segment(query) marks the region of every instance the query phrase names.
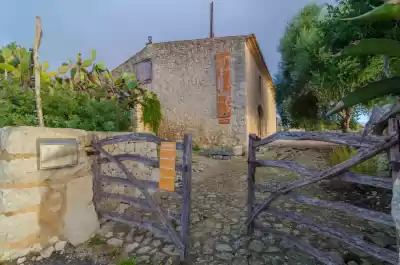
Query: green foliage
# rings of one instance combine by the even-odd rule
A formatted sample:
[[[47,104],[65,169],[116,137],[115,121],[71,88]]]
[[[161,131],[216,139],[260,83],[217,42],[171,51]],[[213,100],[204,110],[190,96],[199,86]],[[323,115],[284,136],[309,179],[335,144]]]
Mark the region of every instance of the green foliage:
[[[362,15],[352,18],[347,18],[343,20],[352,21],[357,21],[355,20],[369,22],[387,20],[396,20],[400,19],[400,6],[398,0],[388,0],[387,2]]]
[[[192,148],[193,151],[197,152],[201,150],[201,149],[198,145],[194,145]]]
[[[92,245],[103,245],[107,244],[107,241],[103,238],[98,235],[96,235],[90,239],[89,243]]]
[[[64,128],[74,128],[92,131],[128,131],[131,125],[129,107],[125,104],[110,100],[99,100],[91,99],[87,94],[71,91],[68,86],[59,85],[53,90],[45,89],[41,92],[45,123],[47,127]],[[1,116],[0,123],[0,127],[9,126],[19,126],[23,125],[32,126],[37,126],[37,120],[35,110],[35,95],[33,91],[23,92],[16,81],[5,84],[3,82],[3,95],[0,99],[0,110]]]
[[[150,94],[144,98],[142,106],[143,106],[142,112],[143,116],[142,115],[142,120],[145,125],[147,125],[151,126],[151,127],[155,133],[157,133],[162,119],[161,109],[161,105],[159,100],[156,94],[152,93],[148,93]]]
[[[324,8],[315,4],[305,6],[301,12],[290,22],[280,43],[279,49],[282,59],[279,69],[279,73],[276,79],[278,111],[282,119],[282,124],[287,123],[291,126],[295,126],[307,120],[308,123],[315,122],[315,119],[308,119],[308,112],[292,117],[293,109],[302,104],[296,104],[306,93],[313,92],[318,100],[317,123],[330,123],[332,119],[342,121],[337,124],[345,130],[346,121],[362,113],[367,113],[371,106],[368,102],[364,105],[348,106],[331,117],[323,117],[327,113],[323,110],[330,108],[331,104],[339,102],[344,96],[369,83],[379,81],[384,75],[385,66],[383,62],[382,54],[386,48],[382,44],[379,53],[370,54],[372,40],[386,38],[385,44],[395,45],[392,40],[400,39],[399,31],[393,29],[398,25],[392,21],[381,21],[377,23],[367,25],[354,21],[343,21],[347,17],[356,17],[371,10],[371,6],[381,6],[380,0],[340,0],[336,5],[328,5]],[[355,46],[361,47],[363,51],[356,56],[334,56],[350,43],[356,43],[342,53],[352,53]],[[394,70],[396,64],[400,67],[400,61],[392,62]],[[371,41],[357,43],[361,39],[371,39]],[[294,112],[301,113],[302,109]],[[311,111],[315,114],[315,108]]]
[[[344,48],[337,56],[359,56],[380,55],[395,56],[400,57],[400,42],[390,39],[364,39],[353,43]]]
[[[128,258],[130,259],[126,259],[119,262],[119,265],[135,265],[136,263],[134,258]]]
[[[357,154],[356,150],[350,147],[345,146],[341,146],[337,148],[327,157],[327,162],[332,166],[336,165],[348,160]],[[370,159],[351,168],[350,171],[357,173],[364,174],[372,176],[377,176],[378,174],[378,164],[377,157],[374,157]]]
[[[371,83],[352,92],[346,95],[340,103],[333,109],[327,114],[329,115],[335,113],[345,108],[351,107],[358,104],[368,103],[368,101],[379,98],[385,96],[398,94],[400,91],[399,87],[400,77],[395,77],[386,79]]]
[[[364,39],[355,44],[346,47],[341,53],[341,55],[358,56],[366,56],[370,55],[375,56],[380,55],[384,55],[385,59],[384,63],[386,79],[371,83],[366,86],[357,88],[343,97],[341,101],[329,112],[329,114],[336,113],[341,110],[355,105],[369,102],[373,100],[376,102],[381,98],[387,98],[393,95],[400,95],[400,90],[398,86],[399,77],[390,77],[393,71],[395,76],[400,74],[399,53],[400,43],[394,39],[380,38],[382,39]],[[400,2],[396,0],[391,0],[360,16],[345,20],[360,20],[366,22],[381,22],[387,20],[394,20],[400,18]],[[365,130],[364,134],[368,133],[370,126],[386,123],[387,119],[399,112],[397,99],[391,106],[383,108],[377,105],[374,110],[375,115],[372,115]],[[393,62],[394,67],[390,70],[389,62]],[[391,27],[397,30],[397,23]],[[390,37],[394,38],[399,37],[391,35]],[[392,56],[392,60],[388,59]]]

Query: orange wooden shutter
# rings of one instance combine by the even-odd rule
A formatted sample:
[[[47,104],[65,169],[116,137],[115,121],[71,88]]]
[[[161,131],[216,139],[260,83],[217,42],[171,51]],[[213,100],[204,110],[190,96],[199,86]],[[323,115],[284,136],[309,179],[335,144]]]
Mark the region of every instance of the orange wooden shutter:
[[[175,187],[175,180],[176,174],[175,170],[176,160],[176,142],[162,142],[160,148],[160,168],[159,189],[161,190],[174,191]]]
[[[232,99],[231,95],[230,74],[230,56],[231,56],[230,52],[223,52],[225,53],[216,54],[216,77],[217,99],[217,117],[220,124],[230,124],[230,119],[232,112],[231,107]]]

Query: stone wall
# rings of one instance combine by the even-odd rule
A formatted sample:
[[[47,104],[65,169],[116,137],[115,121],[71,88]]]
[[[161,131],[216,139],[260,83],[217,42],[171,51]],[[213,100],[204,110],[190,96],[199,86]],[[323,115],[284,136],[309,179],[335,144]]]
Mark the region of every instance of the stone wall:
[[[193,40],[151,44],[113,71],[117,75],[122,72],[134,72],[135,63],[151,58],[153,70],[152,82],[143,86],[159,95],[163,109],[164,121],[160,129],[161,136],[171,139],[181,139],[184,132],[192,133],[194,142],[204,147],[245,145],[246,141],[245,108],[245,56],[244,52],[246,36]],[[232,116],[230,125],[222,125],[218,123],[216,101],[216,78],[215,55],[227,51],[231,51],[231,74],[232,100]]]
[[[65,246],[66,242],[76,245],[83,243],[96,233],[99,227],[99,223],[93,202],[92,181],[93,181],[91,168],[92,158],[86,155],[85,147],[89,146],[93,132],[71,129],[62,129],[27,127],[5,127],[0,130],[0,147],[1,151],[0,164],[0,261],[21,257],[33,252],[37,252],[39,256],[46,257],[56,249],[60,250],[60,246]],[[37,143],[38,138],[78,139],[78,163],[74,166],[52,169],[38,169],[39,150],[44,153],[43,149],[38,148]],[[106,150],[115,154],[126,152],[138,153],[152,157],[157,157],[156,144],[141,142],[127,142],[116,145],[106,146]],[[154,180],[158,180],[158,171],[133,162],[126,162],[130,170],[138,177]],[[46,164],[53,163],[62,156],[66,157],[72,154],[61,155],[66,149],[58,145],[49,149],[50,154],[45,154],[49,159]],[[103,174],[123,177],[120,171],[113,165],[109,164],[101,166]],[[115,185],[106,185],[105,189],[110,192],[119,192],[140,195],[137,191],[131,190]],[[107,137],[126,133],[96,133],[100,139]]]
[[[247,45],[246,44],[245,49],[246,66],[245,68],[246,84],[245,88],[246,90],[246,122],[248,134],[255,134],[262,138],[266,137],[276,132],[277,128],[276,121],[276,105],[274,95],[274,89],[273,85],[266,76],[261,73]],[[259,114],[259,107],[262,114]]]

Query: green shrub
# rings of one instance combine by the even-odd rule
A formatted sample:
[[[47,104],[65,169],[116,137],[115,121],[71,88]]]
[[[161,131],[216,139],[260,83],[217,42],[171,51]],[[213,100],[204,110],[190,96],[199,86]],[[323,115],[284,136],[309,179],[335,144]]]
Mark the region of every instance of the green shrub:
[[[119,265],[135,265],[136,263],[134,258],[128,258],[130,259],[123,260],[119,262]]]
[[[339,164],[351,158],[356,155],[356,150],[350,147],[345,146],[341,146],[333,150],[334,151],[327,156],[327,162],[332,166]],[[377,176],[378,174],[378,159],[376,156],[372,158],[351,168],[350,171],[356,173],[364,174],[373,176]]]
[[[129,131],[131,124],[131,117],[129,107],[122,103],[110,99],[98,100],[92,99],[85,93],[81,93],[72,91],[67,87],[61,85],[51,90],[43,89],[41,93],[44,117],[46,127],[61,128],[73,128],[91,131]],[[14,83],[3,85],[2,91],[0,91],[0,127],[9,126],[37,126],[37,118],[35,106],[35,93],[31,91],[27,92],[22,91],[19,85]]]
[[[198,146],[196,145],[192,147],[192,150],[196,152],[200,151],[202,149]]]

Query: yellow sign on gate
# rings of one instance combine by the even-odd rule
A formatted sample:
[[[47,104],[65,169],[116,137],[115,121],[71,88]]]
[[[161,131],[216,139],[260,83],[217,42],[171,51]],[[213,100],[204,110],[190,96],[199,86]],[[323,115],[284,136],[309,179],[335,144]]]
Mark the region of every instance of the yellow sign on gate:
[[[175,169],[176,163],[176,142],[162,142],[160,148],[160,167],[159,190],[165,190],[173,192],[175,188],[175,181],[176,173]]]

